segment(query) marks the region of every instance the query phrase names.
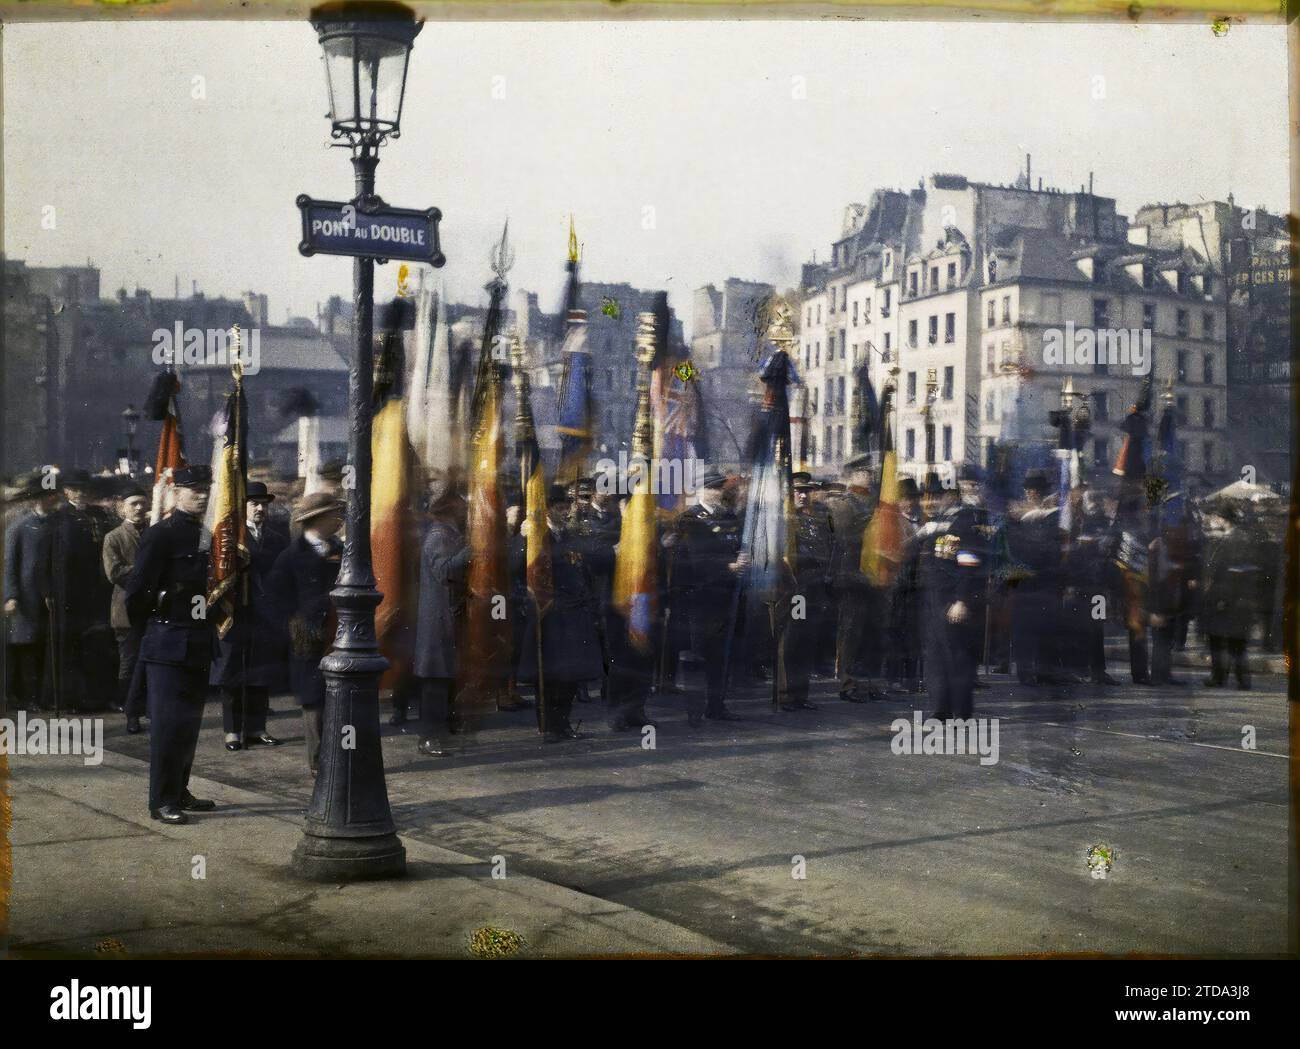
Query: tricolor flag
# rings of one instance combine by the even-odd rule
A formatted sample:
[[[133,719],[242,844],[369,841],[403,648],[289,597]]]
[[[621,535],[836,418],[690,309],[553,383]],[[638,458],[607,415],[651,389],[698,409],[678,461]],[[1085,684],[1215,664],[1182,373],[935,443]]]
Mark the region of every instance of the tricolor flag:
[[[376,589],[383,595],[375,613],[376,635],[380,650],[390,664],[381,681],[381,688],[392,688],[405,678],[411,666],[413,616],[418,597],[418,543],[411,505],[411,496],[414,456],[408,436],[403,397],[404,358],[401,333],[410,320],[411,305],[405,298],[396,298],[390,306],[375,363],[373,397],[370,537]]]
[[[504,436],[502,424],[502,374],[497,347],[504,296],[508,287],[504,278],[508,255],[504,233],[495,264],[497,276],[488,286],[491,298],[480,350],[473,409],[469,467],[467,543],[470,554],[467,582],[467,608],[460,664],[462,671],[461,687],[456,697],[457,711],[476,713],[495,709],[496,697],[511,673],[511,639],[507,617],[499,613],[509,589],[503,493],[501,487],[501,471],[504,465]]]
[[[864,532],[859,568],[875,588],[887,588],[892,586],[901,568],[909,525],[899,507],[897,465],[890,414],[895,392],[893,385],[886,385],[881,410],[881,478],[878,504]]]
[[[741,548],[750,558],[747,582],[748,592],[757,599],[769,603],[775,601],[795,568],[794,510],[788,384],[798,380],[788,353],[778,341],[778,347],[763,365],[760,376],[765,388],[764,399],[750,441],[750,482]]]
[[[150,523],[155,524],[161,520],[166,509],[166,495],[173,472],[186,464],[184,453],[178,399],[180,380],[172,365],[154,380],[144,406],[144,416],[153,421],[161,421],[162,425],[155,467]]]
[[[236,606],[247,603],[247,569],[250,557],[247,538],[246,510],[247,494],[247,412],[240,364],[233,367],[234,386],[227,398],[224,410],[224,430],[215,460],[210,514],[211,524],[209,570],[207,588],[207,608],[219,636],[224,638],[233,624]],[[238,345],[238,328],[233,342]]]
[[[652,644],[658,592],[656,567],[658,546],[655,497],[651,490],[651,464],[654,451],[654,426],[651,403],[651,369],[656,350],[654,313],[641,313],[637,340],[639,369],[637,411],[630,458],[640,466],[640,475],[634,479],[631,496],[623,511],[613,584],[613,604],[626,623],[629,641],[640,653],[649,653]]]
[[[547,500],[548,491],[532,412],[530,382],[518,341],[514,340],[512,347],[512,367],[517,403],[515,440],[520,473],[521,490],[524,496],[524,514],[529,526],[526,542],[526,585],[536,605],[539,620],[551,605],[553,598],[553,582]]]
[[[671,321],[666,292],[657,292],[654,300],[655,352],[651,366],[650,399],[653,415],[653,454],[658,461],[680,463],[683,478],[693,460],[705,460],[708,454],[704,439],[705,435],[702,386],[688,360],[670,351],[668,340]],[[657,505],[666,512],[683,508],[687,493],[668,490],[657,493]]]
[[[557,480],[566,484],[573,482],[584,473],[593,438],[593,400],[592,391],[593,365],[587,342],[587,320],[585,311],[576,309],[569,312],[567,332],[562,350],[562,374],[558,392],[556,429],[560,437],[561,451]]]

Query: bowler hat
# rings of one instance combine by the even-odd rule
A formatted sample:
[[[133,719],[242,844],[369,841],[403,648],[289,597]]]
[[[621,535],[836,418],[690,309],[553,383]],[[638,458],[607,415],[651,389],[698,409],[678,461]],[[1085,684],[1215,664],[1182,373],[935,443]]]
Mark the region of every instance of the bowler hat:
[[[910,477],[905,476],[897,479],[897,494],[900,499],[911,499],[916,498],[920,495],[918,486],[915,480]]]
[[[303,497],[299,502],[292,516],[293,523],[302,523],[320,516],[341,511],[345,505],[343,501],[325,492],[314,492]]]
[[[205,464],[192,464],[177,469],[173,472],[172,481],[176,487],[198,488],[210,486],[212,482],[212,470],[210,466]]]
[[[567,489],[562,484],[550,484],[548,491],[547,505],[565,504],[571,501]]]
[[[714,469],[710,469],[705,473],[701,483],[702,488],[718,488],[724,486],[727,480],[726,475]]]
[[[64,487],[85,488],[91,485],[91,476],[86,469],[78,467],[71,467],[61,472],[61,479]]]
[[[246,501],[251,502],[268,503],[272,501],[276,498],[274,494],[270,493],[266,484],[262,482],[253,481],[248,483],[246,493]]]
[[[927,495],[942,495],[946,490],[938,473],[932,471],[926,474],[921,490],[922,494]]]

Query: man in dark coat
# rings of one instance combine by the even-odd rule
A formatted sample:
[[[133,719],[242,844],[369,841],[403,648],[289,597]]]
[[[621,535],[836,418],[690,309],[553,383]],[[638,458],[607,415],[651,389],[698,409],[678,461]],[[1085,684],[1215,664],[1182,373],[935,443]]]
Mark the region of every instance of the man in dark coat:
[[[921,658],[920,597],[918,574],[918,545],[915,539],[915,528],[921,524],[920,495],[916,481],[908,476],[897,480],[897,494],[900,513],[911,526],[905,545],[900,569],[888,596],[889,618],[888,622],[889,654],[886,661],[893,686],[890,691],[913,693],[920,692]]]
[[[547,742],[581,738],[569,720],[580,682],[599,679],[604,672],[598,627],[599,597],[594,573],[577,538],[564,526],[569,512],[569,497],[561,486],[552,486],[548,509],[551,542],[553,597],[551,605],[541,618],[541,666],[539,675],[536,613],[525,605],[525,626],[519,673],[520,682],[539,684],[538,725]],[[510,552],[515,572],[525,572],[526,540],[529,522],[524,521],[520,536],[513,538]]]
[[[50,519],[63,501],[55,470],[32,474],[16,497],[31,507],[9,522],[5,537],[4,592],[8,651],[7,659],[14,699],[26,709],[38,709],[41,705],[47,652],[50,640]]]
[[[879,674],[882,662],[884,633],[880,620],[884,607],[882,597],[861,570],[861,552],[864,534],[874,509],[870,497],[870,456],[865,453],[844,463],[845,491],[829,500],[833,545],[831,572],[835,587],[838,607],[835,660],[840,699],[857,703],[885,698],[871,679]],[[859,687],[859,676],[864,677],[863,688]]]
[[[608,491],[598,491],[595,479],[583,478],[576,483],[576,497],[567,528],[591,569],[599,598],[599,635],[603,663],[608,671],[614,645],[619,644],[619,634],[626,634],[626,626],[612,607],[614,563],[614,549],[620,540],[621,514],[615,495]],[[607,723],[616,730],[642,726],[645,722],[631,723],[633,714],[640,710],[643,717],[643,702],[632,701],[630,709],[625,709],[627,698],[623,687],[630,683],[620,672],[620,694],[616,695],[610,691],[611,682],[607,672],[602,675],[602,698],[605,704]],[[602,475],[600,488],[611,490],[616,486],[613,476]],[[584,703],[587,683],[579,687],[578,700]],[[629,655],[620,645],[620,655]]]
[[[412,672],[420,682],[419,742],[418,753],[435,757],[445,754],[443,738],[448,728],[453,683],[457,674],[457,641],[463,626],[466,607],[465,576],[471,555],[464,536],[465,502],[453,491],[446,491],[430,508],[430,519],[421,547],[419,593]]]
[[[105,536],[102,553],[104,574],[113,587],[110,621],[118,646],[118,705],[126,713],[128,733],[140,732],[139,718],[144,714],[144,687],[132,687],[137,680],[136,672],[143,628],[132,625],[127,611],[125,585],[134,566],[141,537],[148,523],[150,499],[143,489],[136,487],[124,491],[121,498],[122,523]]]
[[[330,594],[334,588],[341,562],[342,544],[336,535],[343,526],[344,502],[323,491],[303,496],[291,520],[302,531],[278,554],[265,586],[275,609],[288,623],[290,646],[290,682],[302,709],[308,766],[312,774],[317,773],[326,685],[320,662],[332,645],[336,622]]]
[[[796,550],[792,589],[785,600],[778,604],[778,698],[781,711],[816,709],[808,699],[810,679],[815,667],[818,642],[828,618],[827,610],[830,603],[831,530],[825,514],[811,499],[818,486],[807,472],[796,472],[793,476],[795,515],[794,523]]]
[[[1012,620],[1012,647],[1018,679],[1023,685],[1063,681],[1060,652],[1063,612],[1063,590],[1058,498],[1043,471],[1031,468],[1024,477],[1024,502],[1009,516],[1008,541],[1012,555],[1027,571],[1015,584]]]
[[[168,823],[187,823],[186,811],[210,811],[216,807],[212,801],[196,799],[187,788],[201,724],[207,688],[207,673],[213,654],[215,633],[207,617],[206,596],[209,556],[199,549],[203,515],[207,505],[212,474],[209,466],[196,465],[181,468],[174,473],[175,507],[167,518],[146,530],[141,538],[135,565],[125,584],[127,613],[133,625],[144,624],[140,658],[145,665],[150,733],[149,807],[152,818]]]
[[[279,746],[281,741],[266,731],[270,692],[284,687],[287,653],[282,621],[267,593],[267,581],[277,559],[290,543],[287,536],[268,525],[267,508],[274,499],[263,482],[249,482],[247,487],[246,516],[247,541],[250,559],[247,575],[247,603],[236,599],[233,621],[225,637],[218,640],[218,655],[211,668],[209,683],[221,689],[226,750],[234,751],[253,746]]]
[[[1203,568],[1200,615],[1201,626],[1208,639],[1212,668],[1207,683],[1210,687],[1226,687],[1230,664],[1240,690],[1251,689],[1251,681],[1246,649],[1258,611],[1258,581],[1260,572],[1255,545],[1239,523],[1240,511],[1229,503],[1217,512],[1224,523],[1222,530],[1208,542]]]
[[[706,700],[703,712],[698,710],[695,697],[689,697],[688,719],[693,726],[701,723],[703,718],[732,721],[740,718],[726,708],[724,700],[728,672],[728,652],[733,665],[739,658],[738,644],[728,646],[728,632],[735,642],[739,618],[735,599],[738,575],[744,568],[741,518],[725,504],[725,476],[715,471],[705,474],[697,502],[680,513],[672,542],[676,546],[674,570],[674,616],[684,613],[689,620],[692,655],[703,662],[706,679]]]
[[[983,624],[977,622],[973,611],[981,606],[987,581],[987,549],[974,508],[961,502],[957,487],[945,487],[936,473],[928,475],[923,491],[922,507],[927,519],[918,532],[918,571],[924,651],[924,675],[933,718],[967,718],[972,716],[976,660],[973,636]]]

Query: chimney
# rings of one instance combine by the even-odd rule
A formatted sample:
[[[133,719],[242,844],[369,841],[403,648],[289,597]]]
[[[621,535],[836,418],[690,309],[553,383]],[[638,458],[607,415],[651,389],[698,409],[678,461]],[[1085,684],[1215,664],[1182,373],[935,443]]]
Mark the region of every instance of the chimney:
[[[1026,187],[1032,187],[1032,162],[1031,154],[1027,152],[1026,155]]]

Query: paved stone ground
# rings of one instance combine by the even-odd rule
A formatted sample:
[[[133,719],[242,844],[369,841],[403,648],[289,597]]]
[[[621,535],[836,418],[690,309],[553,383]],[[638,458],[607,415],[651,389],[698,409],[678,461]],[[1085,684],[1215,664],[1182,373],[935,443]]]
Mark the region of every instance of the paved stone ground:
[[[1076,686],[1071,691],[1022,687],[1002,677],[977,694],[978,714],[999,718],[999,763],[982,767],[976,756],[894,755],[890,721],[911,715],[914,696],[858,706],[837,701],[828,681],[813,690],[819,710],[777,714],[758,688],[733,702],[745,721],[688,728],[680,695],[651,706],[661,724],[651,751],[638,734],[609,733],[596,704],[576,708],[591,738],[555,746],[538,741],[530,712],[496,715],[445,760],[418,757],[415,738],[385,726],[385,754],[392,809],[410,856],[411,876],[402,883],[306,887],[289,877],[287,863],[310,792],[297,710],[282,696],[270,726],[288,745],[229,754],[222,747],[219,705],[210,704],[196,764],[197,792],[222,802],[221,810],[177,829],[150,822],[145,807],[147,736],[126,737],[119,716],[109,721],[109,756],[100,768],[83,768],[78,759],[10,758],[15,876],[10,949],[22,954],[89,950],[111,936],[131,952],[240,952],[459,955],[474,928],[490,924],[520,932],[532,955],[663,952],[840,955],[1014,954],[1032,952],[1271,954],[1285,951],[1287,750],[1284,679],[1259,675],[1255,691]],[[1090,876],[1085,853],[1095,843],[1114,849],[1115,865],[1104,881]],[[490,878],[493,856],[505,856],[507,878]],[[206,856],[207,879],[190,877],[196,854]],[[1256,750],[1241,749],[1244,725],[1255,726]],[[806,879],[791,877],[796,854],[806,860]]]

